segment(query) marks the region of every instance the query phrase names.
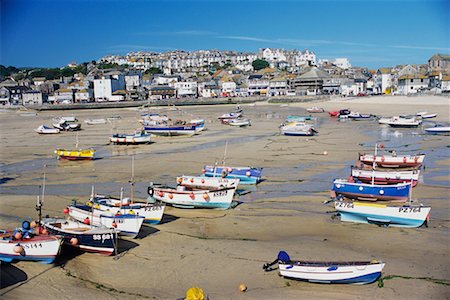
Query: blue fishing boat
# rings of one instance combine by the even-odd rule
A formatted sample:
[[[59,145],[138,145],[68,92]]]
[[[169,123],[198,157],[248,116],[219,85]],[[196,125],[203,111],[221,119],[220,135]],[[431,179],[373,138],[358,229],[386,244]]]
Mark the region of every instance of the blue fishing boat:
[[[235,178],[240,179],[239,184],[258,184],[261,180],[262,172],[262,168],[248,167],[240,167],[218,166],[205,166],[202,170],[203,175],[209,177]]]
[[[390,185],[388,184],[380,185],[358,182],[352,182],[346,179],[335,179],[333,183],[332,192],[334,192],[336,197],[341,196],[346,197],[351,199],[375,201],[389,201],[406,202],[408,199],[411,187],[411,182],[401,183]]]
[[[167,136],[174,136],[193,135],[197,133],[204,124],[194,123],[195,124],[189,123],[184,124],[178,124],[170,125],[166,124],[150,125],[145,125],[144,130],[149,133],[156,135]]]

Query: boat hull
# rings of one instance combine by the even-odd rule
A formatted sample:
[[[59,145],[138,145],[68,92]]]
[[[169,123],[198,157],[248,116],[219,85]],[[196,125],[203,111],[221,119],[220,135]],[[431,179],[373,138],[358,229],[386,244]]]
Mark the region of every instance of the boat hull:
[[[50,233],[64,237],[64,244],[70,247],[77,248],[83,251],[88,252],[96,253],[104,255],[112,255],[115,251],[117,247],[116,240],[117,242],[117,235],[114,229],[106,229],[96,228],[92,226],[86,225],[76,221],[67,221],[64,219],[43,219],[42,221],[45,227]],[[76,239],[76,243],[72,244],[74,238]]]
[[[367,183],[372,183],[372,176],[375,184],[379,185],[382,184],[395,184],[407,182],[412,182],[412,186],[414,187],[417,185],[420,172],[419,170],[405,171],[382,171],[374,170],[374,171],[362,169],[352,169],[352,177],[362,182]]]
[[[369,284],[375,282],[380,276],[385,264],[383,263],[372,263],[368,262],[364,264],[356,265],[347,265],[338,262],[334,263],[332,262],[324,264],[303,262],[289,262],[285,263],[279,263],[279,268],[280,274],[284,277],[316,283],[337,284]]]
[[[181,186],[192,188],[203,189],[216,189],[232,187],[238,187],[240,180],[236,179],[216,177],[189,176],[182,176],[177,178],[177,183]]]
[[[40,236],[36,236],[29,239],[13,240],[6,240],[0,239],[0,260],[4,262],[10,262],[17,260],[38,261],[44,263],[53,263],[59,253],[63,238],[55,236],[42,235]],[[16,253],[13,248],[17,245],[23,246],[23,253]]]
[[[110,137],[110,142],[116,144],[146,144],[151,142],[151,134],[139,135],[140,136],[132,135],[126,135],[116,134]]]
[[[76,160],[93,160],[95,157],[95,151],[97,151],[93,149],[79,150],[74,150],[57,149],[55,152],[59,159]]]
[[[261,180],[262,172],[262,168],[242,167],[229,167],[223,166],[219,167],[209,166],[205,166],[202,171],[205,177],[218,177],[235,179],[239,179],[241,184],[258,184]]]
[[[373,185],[365,183],[355,182],[348,182],[347,180],[337,179],[333,182],[332,192],[333,190],[337,196],[343,196],[352,199],[362,200],[377,201],[392,201],[405,202],[408,198],[411,187],[411,183],[402,183],[394,185]]]
[[[387,155],[375,156],[375,164],[380,167],[395,168],[406,168],[408,167],[413,168],[417,168],[421,166],[424,160],[425,156],[424,154],[420,154],[416,155],[395,156]],[[367,165],[373,166],[374,159],[374,155],[365,154],[361,154],[363,155],[359,155],[359,161]]]
[[[184,126],[144,126],[144,130],[148,133],[155,134],[153,135],[168,136],[178,136],[189,135],[193,135],[197,132],[196,129],[197,125],[186,125]]]
[[[137,203],[122,205],[120,205],[121,200],[119,199],[109,197],[103,197],[96,195],[96,197],[90,199],[90,204],[94,206],[94,207],[103,211],[124,214],[136,215],[144,217],[144,223],[153,224],[159,224],[162,220],[165,208],[165,205],[148,203]]]
[[[421,206],[411,206],[407,205],[401,206],[393,206],[368,203],[355,202],[335,201],[335,209],[341,214],[341,221],[350,222],[372,224],[394,227],[416,228],[422,226],[429,218],[431,207]]]
[[[149,195],[155,199],[180,208],[202,208],[225,209],[230,208],[236,188],[227,188],[212,190],[191,190],[193,191],[167,188],[155,187],[149,187]]]
[[[108,228],[116,229],[120,235],[125,235],[134,238],[138,235],[141,227],[144,220],[143,216],[132,215],[128,214],[122,215],[115,215],[111,212],[107,212],[92,208],[86,205],[71,205],[68,207],[69,211],[69,215],[76,220],[83,222],[87,219],[89,219],[89,223],[95,226],[105,226]]]

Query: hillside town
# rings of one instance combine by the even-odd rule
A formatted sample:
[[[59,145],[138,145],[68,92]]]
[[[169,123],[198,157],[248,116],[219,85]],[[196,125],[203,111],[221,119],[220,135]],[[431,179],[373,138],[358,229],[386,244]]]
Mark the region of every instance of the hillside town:
[[[307,49],[303,51],[266,48],[254,53],[214,50],[156,52],[133,52],[123,56],[113,55],[105,56],[96,61],[80,64],[72,63],[61,69],[52,71],[34,68],[1,67],[0,98],[1,105],[8,106],[102,102],[133,101],[144,100],[157,101],[163,99],[243,97],[255,96],[268,97],[293,97],[327,95],[339,95],[343,97],[375,95],[412,95],[422,93],[437,94],[450,93],[450,54],[436,54],[430,57],[427,64],[389,66],[373,70],[363,67],[353,67],[347,58],[338,58],[333,60],[321,59],[317,60],[315,53]]]

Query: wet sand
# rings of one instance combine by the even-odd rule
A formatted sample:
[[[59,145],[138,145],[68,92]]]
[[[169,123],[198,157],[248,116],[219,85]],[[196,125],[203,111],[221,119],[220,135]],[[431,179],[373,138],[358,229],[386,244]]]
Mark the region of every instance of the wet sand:
[[[35,117],[22,117],[17,113],[0,114],[2,125],[0,130],[2,171],[0,206],[0,227],[12,229],[24,218],[37,216],[34,207],[45,164],[47,176],[44,214],[62,216],[62,209],[73,200],[85,202],[94,184],[98,193],[118,195],[122,186],[128,195],[131,172],[131,155],[135,157],[136,198],[144,200],[149,181],[175,185],[175,176],[199,174],[203,165],[222,161],[227,142],[226,162],[231,165],[248,165],[264,167],[264,181],[236,199],[241,202],[236,208],[224,211],[210,210],[185,210],[167,207],[162,224],[144,227],[138,239],[122,239],[117,257],[64,253],[54,266],[24,261],[2,266],[2,299],[42,298],[55,299],[106,299],[127,298],[176,299],[183,298],[188,287],[201,286],[210,299],[425,299],[444,299],[449,297],[449,246],[450,207],[448,203],[450,187],[449,136],[425,135],[421,129],[391,129],[378,125],[376,121],[353,121],[339,122],[325,113],[317,114],[319,135],[314,137],[287,137],[279,134],[278,125],[290,114],[307,114],[305,108],[315,105],[331,110],[346,108],[365,113],[387,116],[427,111],[439,114],[437,118],[426,121],[424,127],[450,123],[449,97],[382,97],[340,98],[325,102],[282,105],[263,103],[241,106],[246,116],[253,120],[250,128],[234,128],[220,124],[216,117],[235,108],[227,105],[186,107],[181,111],[168,111],[172,118],[205,118],[207,130],[196,136],[187,138],[171,138],[157,137],[151,145],[129,146],[108,145],[108,137],[114,131],[129,133],[139,127],[137,109],[116,109],[84,111],[41,112]],[[383,228],[373,225],[344,223],[334,216],[332,204],[325,205],[334,177],[347,178],[359,152],[372,152],[375,141],[395,150],[399,153],[426,153],[425,168],[420,184],[413,190],[413,198],[432,206],[430,226],[416,229]],[[376,284],[361,286],[332,286],[288,280],[278,276],[276,271],[265,273],[261,268],[264,263],[273,261],[282,248],[294,258],[305,260],[381,260],[387,263],[382,276],[401,276],[384,281],[383,289]],[[80,146],[97,148],[98,160],[87,162],[56,161],[53,152],[56,147],[74,147],[77,133],[70,132],[57,135],[38,135],[32,130],[42,124],[51,125],[53,117],[72,114],[81,120],[119,115],[123,118],[112,125],[82,125],[83,130],[78,133]],[[239,292],[240,282],[249,286],[246,293]],[[168,113],[163,108],[152,112]],[[444,279],[448,284],[435,283]]]

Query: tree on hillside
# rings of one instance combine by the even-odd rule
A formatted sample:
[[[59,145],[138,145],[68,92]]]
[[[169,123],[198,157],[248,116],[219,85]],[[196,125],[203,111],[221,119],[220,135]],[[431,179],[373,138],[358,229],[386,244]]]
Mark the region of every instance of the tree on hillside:
[[[152,67],[148,69],[145,72],[145,74],[152,74],[150,75],[158,74],[162,74],[163,72],[160,68],[154,67]]]
[[[252,62],[252,67],[253,65],[254,70],[258,71],[259,70],[269,67],[269,63],[266,61],[262,59],[256,59],[256,60]]]

